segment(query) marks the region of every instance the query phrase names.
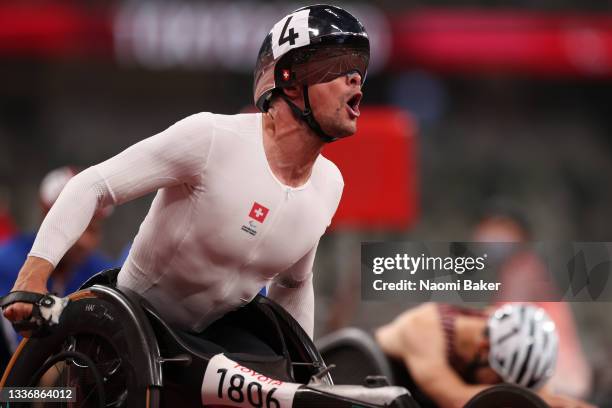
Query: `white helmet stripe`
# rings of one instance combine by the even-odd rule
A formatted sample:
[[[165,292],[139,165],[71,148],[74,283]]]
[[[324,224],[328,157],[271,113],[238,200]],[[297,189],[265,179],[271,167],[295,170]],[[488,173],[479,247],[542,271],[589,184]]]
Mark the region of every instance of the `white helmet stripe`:
[[[551,351],[552,341],[552,336],[544,330],[542,330],[542,334],[541,347],[540,357],[534,371],[534,377],[542,377],[545,373],[547,369],[549,357]]]
[[[507,304],[498,309],[490,318],[488,322],[488,329],[490,344],[489,362],[491,367],[507,382],[513,383],[532,388],[537,388],[552,375],[557,356],[558,340],[554,323],[543,309],[529,305],[517,305]]]
[[[558,352],[558,339],[554,331],[549,331],[546,333],[547,343],[546,347],[543,351],[540,366],[541,364],[541,368],[538,373],[537,372],[538,377],[549,377],[552,373],[554,369],[556,361],[556,356]]]
[[[491,343],[496,344],[497,346],[496,351],[493,355],[497,368],[501,371],[501,375],[505,378],[509,375],[509,369],[512,363],[511,358],[512,355],[511,350],[515,350],[517,341],[515,334],[516,328],[515,316],[508,314],[500,313],[497,328],[491,331]]]
[[[541,359],[541,351],[543,337],[543,333],[538,324],[536,312],[533,319],[530,322],[530,334],[533,340],[529,346],[528,354],[521,378],[519,383],[524,386],[529,387],[532,380],[535,369]]]
[[[519,329],[519,333],[514,337],[519,341],[519,346],[517,351],[514,355],[513,361],[514,363],[510,370],[508,381],[515,383],[519,383],[519,376],[525,363],[526,356],[529,343],[525,345],[525,342],[520,340],[529,338],[530,326],[529,324],[522,324]],[[529,319],[527,315],[529,312],[524,306],[520,306],[520,311],[517,315],[517,319],[520,315],[520,321],[525,321]]]

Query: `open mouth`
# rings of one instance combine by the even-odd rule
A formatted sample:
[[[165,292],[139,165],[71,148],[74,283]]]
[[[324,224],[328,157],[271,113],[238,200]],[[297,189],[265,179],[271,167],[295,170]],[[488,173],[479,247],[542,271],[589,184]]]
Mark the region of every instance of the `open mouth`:
[[[347,105],[349,113],[349,114],[352,118],[356,118],[359,117],[360,113],[359,108],[359,104],[362,97],[362,94],[359,92],[354,95],[347,101]]]

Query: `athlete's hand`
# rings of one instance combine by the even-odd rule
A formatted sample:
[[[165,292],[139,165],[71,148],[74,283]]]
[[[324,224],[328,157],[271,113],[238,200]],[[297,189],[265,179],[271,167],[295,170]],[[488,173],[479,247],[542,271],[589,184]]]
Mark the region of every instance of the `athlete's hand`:
[[[25,291],[39,293],[43,294],[47,292],[46,284],[54,266],[44,259],[33,257],[28,257],[20,271],[17,279],[11,291]],[[15,322],[28,319],[31,316],[33,304],[18,302],[6,307],[3,312],[4,316],[12,322]]]
[[[3,313],[6,318],[12,322],[15,322],[28,319],[32,313],[33,305],[29,303],[18,302],[10,305],[4,309]],[[43,294],[47,292],[45,285],[34,283],[25,282],[18,285],[16,284],[11,291],[25,291]]]

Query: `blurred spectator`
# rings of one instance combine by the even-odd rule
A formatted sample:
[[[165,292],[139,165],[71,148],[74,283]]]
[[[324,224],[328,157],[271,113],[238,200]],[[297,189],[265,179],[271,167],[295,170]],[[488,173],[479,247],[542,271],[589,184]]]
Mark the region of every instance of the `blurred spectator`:
[[[7,240],[10,236],[11,237],[15,230],[13,222],[5,207],[0,202],[0,244]]]
[[[499,298],[506,300],[511,299],[531,302],[545,309],[555,323],[560,337],[559,356],[555,373],[549,384],[553,390],[577,398],[587,398],[590,392],[592,372],[582,349],[572,311],[567,302],[535,301],[545,299],[559,299],[558,289],[551,284],[552,280],[546,267],[538,255],[528,246],[515,246],[511,252],[504,254],[497,254],[498,269],[503,290]],[[474,231],[474,240],[481,242],[492,242],[526,243],[533,239],[530,226],[526,218],[519,209],[514,207],[511,203],[497,201],[488,205]]]
[[[90,224],[78,240],[62,259],[54,271],[50,281],[49,292],[62,296],[76,291],[85,280],[101,270],[117,266],[117,263],[97,251],[101,236],[101,225],[103,218],[110,214],[110,209],[95,215]],[[33,244],[35,236],[34,231],[26,233],[17,233],[0,245],[0,294],[4,295],[10,291],[20,270]],[[39,195],[43,219],[55,201],[66,184],[77,172],[71,167],[63,167],[54,170],[47,174],[41,183],[39,191]],[[5,341],[0,341],[0,372],[4,370],[6,364],[17,343],[16,334],[6,319],[2,317],[0,328],[0,337]]]

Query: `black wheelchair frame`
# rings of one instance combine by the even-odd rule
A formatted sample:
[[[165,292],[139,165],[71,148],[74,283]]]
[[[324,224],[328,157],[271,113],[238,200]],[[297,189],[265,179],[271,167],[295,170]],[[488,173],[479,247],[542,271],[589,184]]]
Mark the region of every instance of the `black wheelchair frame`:
[[[118,270],[109,270],[98,274],[85,283],[79,291],[69,296],[70,302],[61,315],[59,323],[51,328],[45,337],[24,339],[11,359],[0,382],[0,387],[49,386],[77,384],[77,393],[80,403],[72,406],[139,407],[152,408],[178,406],[191,407],[201,406],[200,390],[205,369],[211,358],[221,353],[247,367],[273,378],[304,385],[295,395],[292,407],[325,407],[329,408],[358,407],[417,407],[405,389],[374,384],[372,388],[358,387],[334,386],[328,370],[321,356],[308,336],[299,325],[284,309],[265,297],[258,296],[248,305],[239,310],[257,331],[277,351],[280,357],[261,356],[242,353],[228,353],[221,347],[213,343],[195,348],[188,338],[168,325],[145,299],[128,288],[115,288]]]

